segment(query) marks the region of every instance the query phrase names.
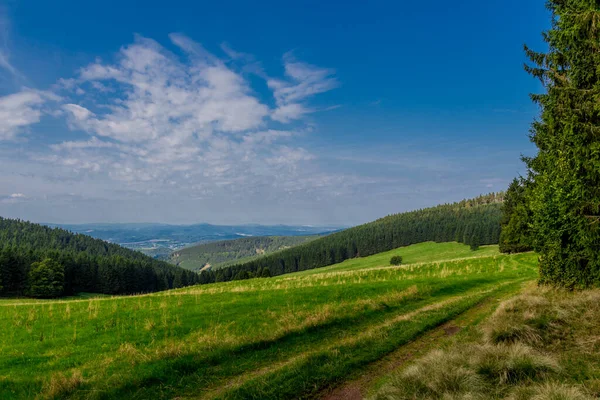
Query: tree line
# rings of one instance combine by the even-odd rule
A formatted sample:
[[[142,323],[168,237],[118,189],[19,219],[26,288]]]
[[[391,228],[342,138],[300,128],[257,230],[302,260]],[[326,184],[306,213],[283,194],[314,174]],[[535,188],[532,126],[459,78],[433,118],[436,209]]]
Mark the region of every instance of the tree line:
[[[214,271],[203,271],[200,275],[200,283],[220,282],[259,276],[272,276],[327,266],[355,257],[364,257],[396,248],[426,241],[444,242],[455,241],[476,247],[480,245],[497,244],[500,236],[501,203],[503,199],[503,193],[492,193],[478,198],[440,206],[387,216],[376,221],[341,231],[293,248],[284,250],[244,263],[234,265]]]
[[[541,82],[545,89],[544,93],[531,95],[532,100],[540,107],[541,114],[532,125],[529,137],[539,150],[535,156],[523,158],[528,172],[526,176],[513,181],[506,194],[500,249],[505,252],[515,252],[533,249],[540,254],[540,282],[570,288],[581,288],[600,286],[600,108],[597,103],[600,98],[600,0],[550,0],[547,4],[552,16],[550,29],[542,35],[549,48],[545,53],[536,52],[525,46],[526,55],[531,62],[525,66],[526,71]]]
[[[19,220],[0,218],[0,296],[15,296],[56,297],[56,279],[61,283],[60,295],[68,295],[80,292],[90,292],[108,294],[127,294],[151,292],[182,287],[198,283],[198,274],[161,261],[155,260],[138,252],[80,234],[74,234],[64,229],[48,227]],[[45,286],[52,295],[47,296],[39,295],[41,286]]]

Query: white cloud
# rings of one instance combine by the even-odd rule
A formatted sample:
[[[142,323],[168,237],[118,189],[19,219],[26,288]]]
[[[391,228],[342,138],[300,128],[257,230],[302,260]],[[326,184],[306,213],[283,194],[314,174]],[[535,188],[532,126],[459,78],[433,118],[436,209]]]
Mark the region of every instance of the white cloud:
[[[272,90],[278,107],[272,112],[271,117],[274,121],[287,122],[301,118],[305,114],[316,111],[304,105],[305,100],[317,94],[329,91],[339,86],[337,79],[332,75],[336,72],[332,69],[321,68],[301,62],[296,61],[292,55],[288,53],[284,57],[284,61],[285,73],[288,78],[287,80],[275,79],[273,78],[268,80],[268,85]]]
[[[11,75],[19,80],[23,80],[23,75],[14,67],[10,61],[10,53],[9,49],[8,40],[10,28],[10,22],[7,16],[6,8],[0,6],[0,68],[8,71]]]
[[[21,202],[27,199],[26,195],[22,193],[13,193],[7,196],[0,196],[0,203],[7,204],[16,204]]]
[[[274,128],[272,120],[287,122],[301,118],[309,109],[303,100],[323,90],[332,83],[318,83],[325,71],[305,64],[286,66],[286,76],[295,83],[289,84],[283,81],[274,94],[288,104],[271,109],[262,102],[243,75],[190,39],[180,34],[171,34],[170,40],[183,53],[184,58],[169,51],[153,40],[137,36],[134,43],[121,49],[114,62],[107,63],[99,60],[81,69],[75,78],[61,80],[58,85],[61,90],[77,94],[77,100],[60,106],[70,129],[84,134],[85,138],[50,145],[55,154],[37,154],[36,160],[50,164],[81,181],[115,182],[121,192],[150,194],[171,193],[176,187],[178,195],[189,198],[205,198],[218,195],[233,198],[240,198],[261,188],[283,196],[303,187],[307,194],[314,181],[301,177],[311,173],[308,168],[298,168],[315,158],[308,151],[292,144],[301,129],[296,124],[288,129]],[[230,52],[229,56],[243,56]]]
[[[93,113],[87,109],[81,106],[74,104],[66,104],[62,106],[63,110],[67,111],[77,122],[81,122],[86,121],[89,117],[93,115]]]
[[[39,122],[44,112],[43,106],[50,101],[58,101],[59,97],[49,92],[31,90],[27,89],[20,92],[2,97],[0,97],[0,140],[12,140],[28,126]]]
[[[183,63],[155,42],[141,37],[133,45],[123,48],[119,55],[119,62],[115,65],[93,64],[81,70],[80,77],[81,81],[113,81],[121,86],[125,95],[109,106],[110,112],[96,115],[83,107],[73,104],[65,106],[82,129],[123,142],[136,143],[151,140],[177,142],[181,144],[194,136],[207,137],[215,130],[226,132],[238,132],[261,127],[269,109],[251,94],[243,78],[232,71],[203,49],[200,45],[181,35],[171,35],[172,42],[191,55],[193,62]]]
[[[282,79],[267,78],[259,62],[252,56],[223,46],[226,56],[222,59],[210,53],[198,43],[180,34],[171,34],[172,52],[151,39],[137,37],[132,44],[122,47],[111,61],[98,60],[76,71],[76,76],[59,79],[52,89],[55,93],[28,89],[0,98],[0,139],[13,139],[27,132],[47,114],[65,122],[70,132],[45,137],[49,145],[19,147],[20,153],[11,153],[9,148],[0,148],[0,187],[10,188],[9,195],[0,198],[5,207],[0,209],[17,215],[25,205],[41,216],[48,205],[64,209],[65,215],[75,215],[78,203],[84,219],[105,220],[105,215],[114,215],[127,204],[136,216],[139,208],[148,205],[138,219],[154,219],[154,210],[177,208],[179,218],[197,208],[200,200],[206,209],[189,222],[207,218],[207,210],[230,210],[232,216],[250,202],[258,208],[254,215],[271,213],[271,207],[279,207],[279,216],[286,212],[282,204],[302,204],[312,213],[312,203],[323,197],[329,183],[336,185],[335,196],[356,181],[318,171],[315,156],[298,144],[301,136],[311,129],[301,121],[303,115],[317,110],[308,102],[312,96],[337,86],[332,70],[319,68],[284,57],[285,75]],[[275,107],[270,107],[262,100],[266,95],[254,91],[247,73],[266,79],[276,101]],[[88,217],[91,209],[98,210],[96,217]],[[15,197],[26,192],[27,197]]]

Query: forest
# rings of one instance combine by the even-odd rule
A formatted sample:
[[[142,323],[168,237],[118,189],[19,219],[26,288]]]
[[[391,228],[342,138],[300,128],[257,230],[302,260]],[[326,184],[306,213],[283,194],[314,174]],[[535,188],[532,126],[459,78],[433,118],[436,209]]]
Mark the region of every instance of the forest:
[[[55,297],[83,292],[89,292],[105,294],[128,294],[152,292],[196,284],[198,280],[197,274],[161,261],[155,260],[138,252],[80,234],[74,234],[66,230],[49,227],[19,220],[0,218],[0,296],[11,296]]]
[[[264,255],[288,248],[303,244],[319,238],[318,234],[311,236],[261,236],[249,237],[231,240],[224,240],[191,246],[175,252],[170,257],[170,261],[175,264],[187,269],[196,271],[200,270],[208,264],[212,270],[228,266],[242,261],[248,261],[252,258],[257,258]]]
[[[258,259],[213,271],[203,271],[200,275],[200,283],[209,283],[252,278],[256,276],[264,277],[323,267],[341,262],[351,258],[368,256],[400,247],[428,241],[441,242],[455,241],[469,245],[476,250],[480,245],[497,244],[500,236],[501,205],[504,193],[493,193],[469,200],[403,213],[391,215],[372,222],[351,228],[299,246],[274,253]]]

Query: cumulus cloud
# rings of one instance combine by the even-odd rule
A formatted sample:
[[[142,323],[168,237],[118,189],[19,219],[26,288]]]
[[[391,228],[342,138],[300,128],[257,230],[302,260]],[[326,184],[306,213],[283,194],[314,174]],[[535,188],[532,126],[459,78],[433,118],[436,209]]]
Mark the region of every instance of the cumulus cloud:
[[[314,156],[294,142],[306,129],[296,122],[282,129],[282,125],[273,126],[273,121],[286,122],[299,119],[308,111],[305,99],[335,86],[332,70],[325,70],[285,58],[286,78],[275,84],[268,80],[279,105],[272,109],[253,90],[243,72],[209,52],[200,44],[181,34],[171,34],[169,38],[177,51],[170,51],[153,40],[137,36],[133,44],[123,47],[112,62],[97,61],[80,69],[75,77],[59,81],[57,87],[71,97],[70,102],[59,106],[69,128],[85,137],[50,145],[53,154],[37,154],[36,160],[61,168],[81,180],[114,181],[121,191],[146,195],[171,193],[176,188],[178,194],[190,198],[203,198],[225,193],[228,198],[240,197],[260,189],[284,196],[302,187],[307,194],[316,181],[304,176],[315,173],[308,168]],[[236,52],[225,46],[224,50],[229,57],[255,62],[249,55]]]
[[[28,126],[39,122],[44,112],[44,107],[48,102],[59,100],[59,97],[50,92],[40,91],[26,89],[20,92],[2,97],[0,97],[0,140],[10,140],[15,138],[18,134],[23,132]]]
[[[211,219],[205,212],[189,221],[180,219],[201,204],[223,216],[231,214],[228,222],[240,221],[246,210],[241,205],[250,204],[256,215],[268,215],[277,207],[279,216],[287,212],[283,205],[295,203],[312,213],[312,204],[328,192],[335,197],[357,182],[352,178],[334,175],[319,170],[316,156],[302,146],[302,137],[311,132],[312,126],[302,120],[303,115],[315,111],[310,98],[338,86],[333,70],[321,68],[298,61],[287,55],[283,58],[284,73],[281,78],[270,77],[253,55],[236,51],[224,43],[221,58],[181,33],[169,34],[170,44],[164,46],[151,39],[138,36],[108,60],[99,59],[60,79],[47,91],[24,88],[17,92],[0,98],[0,173],[0,187],[9,188],[8,194],[0,194],[1,212],[20,217],[25,207],[40,220],[55,219],[55,213],[43,214],[50,207],[69,216],[76,214],[87,220],[106,220],[106,215],[136,215],[136,220],[154,220],[154,209],[173,209],[173,216],[184,222]],[[44,138],[25,147],[18,144],[38,123],[45,128],[34,138]],[[257,78],[264,79],[271,93],[256,91],[252,86]],[[0,69],[11,70],[10,63],[0,43]],[[43,125],[45,117],[54,118],[52,125]],[[335,193],[328,190],[328,184],[336,185]],[[169,217],[160,213],[163,222]]]

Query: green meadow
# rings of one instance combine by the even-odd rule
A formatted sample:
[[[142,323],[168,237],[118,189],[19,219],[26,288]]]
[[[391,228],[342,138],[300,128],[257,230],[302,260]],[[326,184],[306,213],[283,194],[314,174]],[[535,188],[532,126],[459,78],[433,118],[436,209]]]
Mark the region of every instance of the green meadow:
[[[486,246],[475,252],[459,243],[423,243],[368,257],[354,259],[329,267],[271,278],[261,278],[191,287],[148,295],[117,297],[96,297],[92,295],[56,301],[21,299],[0,300],[0,399],[43,398],[106,399],[112,398],[249,399],[312,398],[349,379],[366,366],[433,329],[484,302],[501,298],[517,292],[537,277],[537,258],[536,254],[500,255],[496,246]],[[405,263],[400,266],[389,266],[389,258],[401,254]]]

